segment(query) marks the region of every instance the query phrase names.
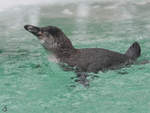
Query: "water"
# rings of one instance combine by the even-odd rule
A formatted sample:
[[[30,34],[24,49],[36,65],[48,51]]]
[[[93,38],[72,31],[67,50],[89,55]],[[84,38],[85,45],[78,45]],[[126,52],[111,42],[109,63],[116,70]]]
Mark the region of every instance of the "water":
[[[58,3],[52,4],[49,2],[43,2],[46,4],[38,4],[42,2],[40,0],[36,5],[32,0],[32,4],[28,1],[24,2],[14,2],[7,6],[7,0],[6,0],[1,7],[0,18],[0,90],[0,113],[6,112],[9,113],[149,113],[150,111],[150,69],[150,63],[143,63],[150,60],[150,18],[150,4],[148,0],[142,1],[135,0],[131,1],[116,0],[98,1],[91,2],[79,1],[75,3],[71,2]],[[96,47],[100,47],[124,53],[127,49],[134,41],[138,41],[140,43],[142,50],[142,55],[138,60],[135,65],[117,70],[111,70],[104,73],[99,71],[98,77],[90,81],[90,87],[86,88],[74,82],[75,81],[70,78],[75,76],[74,72],[64,72],[57,64],[49,62],[48,61],[46,52],[35,37],[22,28],[26,24],[31,24],[41,26],[54,25],[60,27],[71,40],[76,48]]]

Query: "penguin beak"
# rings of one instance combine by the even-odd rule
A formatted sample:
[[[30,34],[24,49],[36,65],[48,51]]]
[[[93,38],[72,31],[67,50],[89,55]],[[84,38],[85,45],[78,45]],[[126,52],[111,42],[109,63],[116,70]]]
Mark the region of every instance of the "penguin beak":
[[[31,33],[37,36],[40,36],[42,34],[40,28],[32,25],[25,25],[24,28]]]

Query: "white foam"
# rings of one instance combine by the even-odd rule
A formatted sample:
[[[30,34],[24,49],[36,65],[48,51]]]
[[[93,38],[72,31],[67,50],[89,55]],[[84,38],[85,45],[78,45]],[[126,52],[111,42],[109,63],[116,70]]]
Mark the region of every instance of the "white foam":
[[[116,5],[106,6],[105,9],[111,9],[109,10],[114,9],[118,8],[119,5],[118,4],[114,4]]]
[[[84,3],[82,4],[87,3],[102,2],[112,2],[119,3],[126,2],[124,3],[129,2],[131,1],[129,0],[0,0],[0,11],[2,11],[9,8],[16,6],[23,5],[33,5],[40,4],[38,5],[49,4],[61,4],[76,3],[80,4]],[[149,0],[141,0],[143,1],[132,0],[132,2],[142,5],[150,2]],[[86,12],[84,12],[85,10],[82,12],[81,11],[81,15],[86,15]],[[85,8],[84,7],[83,5],[83,8],[84,9],[87,9]],[[107,7],[110,8],[114,8],[112,7]],[[70,11],[69,13],[71,14]]]
[[[64,9],[62,12],[63,14],[72,15],[73,13],[68,9]]]
[[[150,1],[149,0],[145,0],[143,1],[138,2],[135,4],[140,5],[144,5],[148,3],[150,3]]]
[[[9,8],[17,6],[26,5],[37,5],[40,4],[38,5],[49,4],[57,4],[55,3],[60,4],[64,4],[72,2],[74,2],[74,0],[0,0],[0,11],[2,11]],[[84,1],[82,0],[77,0],[76,2],[80,1]]]

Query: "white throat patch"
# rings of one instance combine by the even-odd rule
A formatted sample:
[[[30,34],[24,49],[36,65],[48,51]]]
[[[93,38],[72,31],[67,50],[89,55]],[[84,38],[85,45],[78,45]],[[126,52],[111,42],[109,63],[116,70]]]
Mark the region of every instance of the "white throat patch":
[[[59,59],[58,58],[57,59],[55,55],[51,54],[49,54],[48,57],[48,61],[55,63],[59,63]]]
[[[43,44],[45,43],[45,40],[44,39],[40,39],[40,43]]]
[[[54,38],[50,35],[47,39],[47,37],[40,37],[40,39],[39,39],[41,44],[47,49],[49,50],[50,49],[57,48],[57,46],[58,46],[56,42],[54,42]],[[56,57],[54,54],[49,51],[48,54],[48,61],[56,63],[59,63],[59,59],[57,58]]]

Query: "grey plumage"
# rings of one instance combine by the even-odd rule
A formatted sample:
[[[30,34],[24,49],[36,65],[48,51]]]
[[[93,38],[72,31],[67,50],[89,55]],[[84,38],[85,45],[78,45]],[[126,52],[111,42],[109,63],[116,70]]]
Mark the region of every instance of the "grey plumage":
[[[109,69],[113,69],[127,65],[131,64],[139,57],[141,53],[141,49],[139,44],[137,43],[139,42],[134,42],[129,48],[126,52],[125,54],[120,53],[108,50],[101,48],[92,48],[78,49],[74,48],[71,42],[63,32],[58,28],[54,26],[42,27],[36,27],[31,25],[27,25],[25,26],[24,26],[26,30],[37,36],[39,40],[42,40],[42,44],[44,48],[48,51],[51,51],[53,55],[54,54],[57,59],[59,59],[59,64],[63,67],[67,67],[63,64],[67,64],[70,68],[75,70],[79,79],[78,81],[82,84],[86,86],[88,85],[88,80],[86,79],[87,75],[87,72],[92,72],[96,73],[99,71],[103,71]]]

